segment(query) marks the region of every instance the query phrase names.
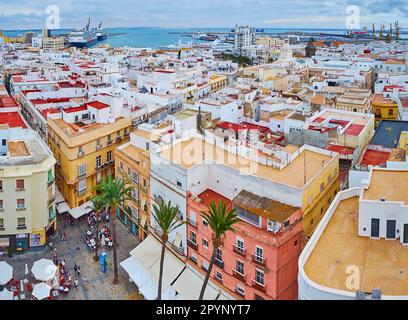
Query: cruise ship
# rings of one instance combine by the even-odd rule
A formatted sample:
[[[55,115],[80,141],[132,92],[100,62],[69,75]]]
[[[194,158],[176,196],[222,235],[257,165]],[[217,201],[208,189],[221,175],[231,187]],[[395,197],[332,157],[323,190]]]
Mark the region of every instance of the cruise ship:
[[[76,47],[80,48],[89,47],[95,44],[98,40],[97,34],[95,30],[91,30],[90,27],[90,17],[85,28],[72,31],[69,35],[69,37],[68,41],[70,45]]]

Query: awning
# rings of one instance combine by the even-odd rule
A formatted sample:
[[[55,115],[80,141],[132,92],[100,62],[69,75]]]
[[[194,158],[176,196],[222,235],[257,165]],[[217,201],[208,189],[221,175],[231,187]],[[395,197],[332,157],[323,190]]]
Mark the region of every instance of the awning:
[[[131,256],[135,257],[142,266],[147,270],[148,270],[160,259],[161,251],[161,245],[158,240],[157,240],[151,235],[150,235],[145,239],[134,249],[130,253]]]
[[[92,210],[92,205],[91,201],[87,201],[89,202],[86,202],[80,206],[69,210],[69,214],[74,218],[77,219],[81,217],[86,214],[90,213]]]
[[[56,186],[55,191],[55,203],[58,204],[64,202],[65,200],[61,193]]]
[[[51,287],[47,284],[43,282],[36,284],[33,287],[32,295],[38,299],[38,300],[42,300],[48,298],[50,295]]]
[[[8,247],[9,245],[9,238],[0,238],[0,247]]]
[[[121,262],[120,264],[124,270],[128,273],[129,278],[135,283],[138,288],[142,287],[145,283],[151,279],[151,277],[148,271],[132,256],[127,259]]]
[[[163,281],[162,279],[163,288],[169,287],[185,268],[185,264],[173,254],[173,253],[166,249],[165,254],[163,269],[166,272],[163,272]],[[149,271],[154,279],[159,280],[160,264],[160,258],[150,269]]]
[[[57,210],[59,214],[62,214],[67,212],[71,210],[71,209],[67,203],[66,202],[62,202],[62,203],[57,204]]]
[[[197,271],[194,271],[187,266],[183,272],[173,285],[174,289],[178,292],[182,299],[189,300],[198,300],[202,286],[204,281],[203,276],[197,274]],[[209,282],[205,291],[204,300],[215,300],[220,292],[214,288],[211,284],[211,282]]]

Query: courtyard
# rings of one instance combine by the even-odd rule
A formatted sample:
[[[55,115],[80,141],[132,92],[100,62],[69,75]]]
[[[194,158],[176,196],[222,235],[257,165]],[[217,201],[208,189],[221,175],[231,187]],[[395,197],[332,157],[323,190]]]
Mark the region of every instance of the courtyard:
[[[57,230],[54,236],[49,240],[57,250],[57,254],[58,258],[65,260],[65,268],[72,275],[72,279],[75,279],[74,265],[79,266],[81,270],[78,289],[76,290],[73,285],[68,293],[60,293],[51,299],[62,300],[138,300],[143,299],[138,293],[136,286],[130,282],[125,271],[121,267],[119,263],[129,256],[129,252],[137,246],[139,241],[135,236],[131,234],[123,224],[116,218],[116,222],[118,245],[118,258],[119,283],[116,287],[112,284],[113,278],[113,255],[112,250],[100,249],[100,252],[105,251],[108,257],[108,265],[106,274],[100,270],[99,263],[94,261],[94,252],[88,249],[85,240],[85,231],[88,227],[85,217],[73,225],[65,223],[61,216],[59,216]],[[54,260],[53,252],[48,247],[40,248],[33,251],[28,251],[22,254],[14,254],[11,258],[7,255],[0,258],[10,264],[13,268],[14,278],[21,280],[27,279],[29,284],[34,284],[40,282],[33,278],[32,274],[25,275],[25,265],[27,264],[30,271],[34,262],[42,258]],[[24,294],[27,300],[31,298],[31,293],[25,288]],[[61,241],[59,235],[65,232],[66,236],[66,241]],[[84,287],[83,278],[85,275],[88,281],[88,285]],[[108,225],[101,221],[100,228],[106,225],[110,228],[110,222]]]

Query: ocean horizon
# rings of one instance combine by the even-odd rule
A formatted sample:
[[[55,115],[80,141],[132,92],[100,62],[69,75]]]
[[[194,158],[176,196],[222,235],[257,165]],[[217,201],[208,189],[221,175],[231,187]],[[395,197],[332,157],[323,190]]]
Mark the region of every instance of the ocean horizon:
[[[105,28],[105,32],[109,35],[106,40],[98,42],[96,46],[103,44],[108,44],[113,47],[122,47],[126,46],[130,47],[149,48],[156,48],[168,46],[179,42],[186,43],[193,41],[193,38],[184,36],[181,33],[204,32],[202,33],[221,32],[229,32],[234,27],[228,28],[197,28],[193,27],[179,28],[149,27],[116,27],[114,28]],[[343,28],[282,28],[265,28],[259,27],[259,29],[263,29],[265,33],[276,34],[288,32],[306,32],[315,33],[338,34],[344,34],[348,31]],[[41,33],[41,29],[25,29],[23,30],[4,30],[5,36],[22,36],[28,32]],[[67,28],[62,29],[51,30],[52,35],[59,35],[68,33],[75,29]],[[194,42],[201,42],[195,39]],[[179,33],[181,34],[171,34],[174,33]]]

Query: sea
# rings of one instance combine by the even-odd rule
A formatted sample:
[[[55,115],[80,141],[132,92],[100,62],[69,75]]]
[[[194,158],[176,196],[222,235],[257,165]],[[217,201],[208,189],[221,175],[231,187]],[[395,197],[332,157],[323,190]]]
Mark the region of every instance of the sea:
[[[200,42],[200,41],[184,35],[188,33],[200,32],[204,33],[221,32],[231,32],[231,28],[170,28],[148,27],[137,27],[133,28],[106,28],[105,31],[109,36],[106,40],[98,42],[97,45],[104,44],[108,44],[114,47],[121,47],[125,46],[143,48],[159,48],[179,43]],[[277,28],[263,28],[264,32],[271,35],[275,34],[303,32],[310,33],[341,34],[346,34],[346,30],[342,29],[299,29]],[[7,36],[22,36],[28,32],[33,32],[40,34],[41,30],[7,30],[3,32]],[[67,34],[73,29],[59,29],[51,31],[52,35],[62,35]]]

